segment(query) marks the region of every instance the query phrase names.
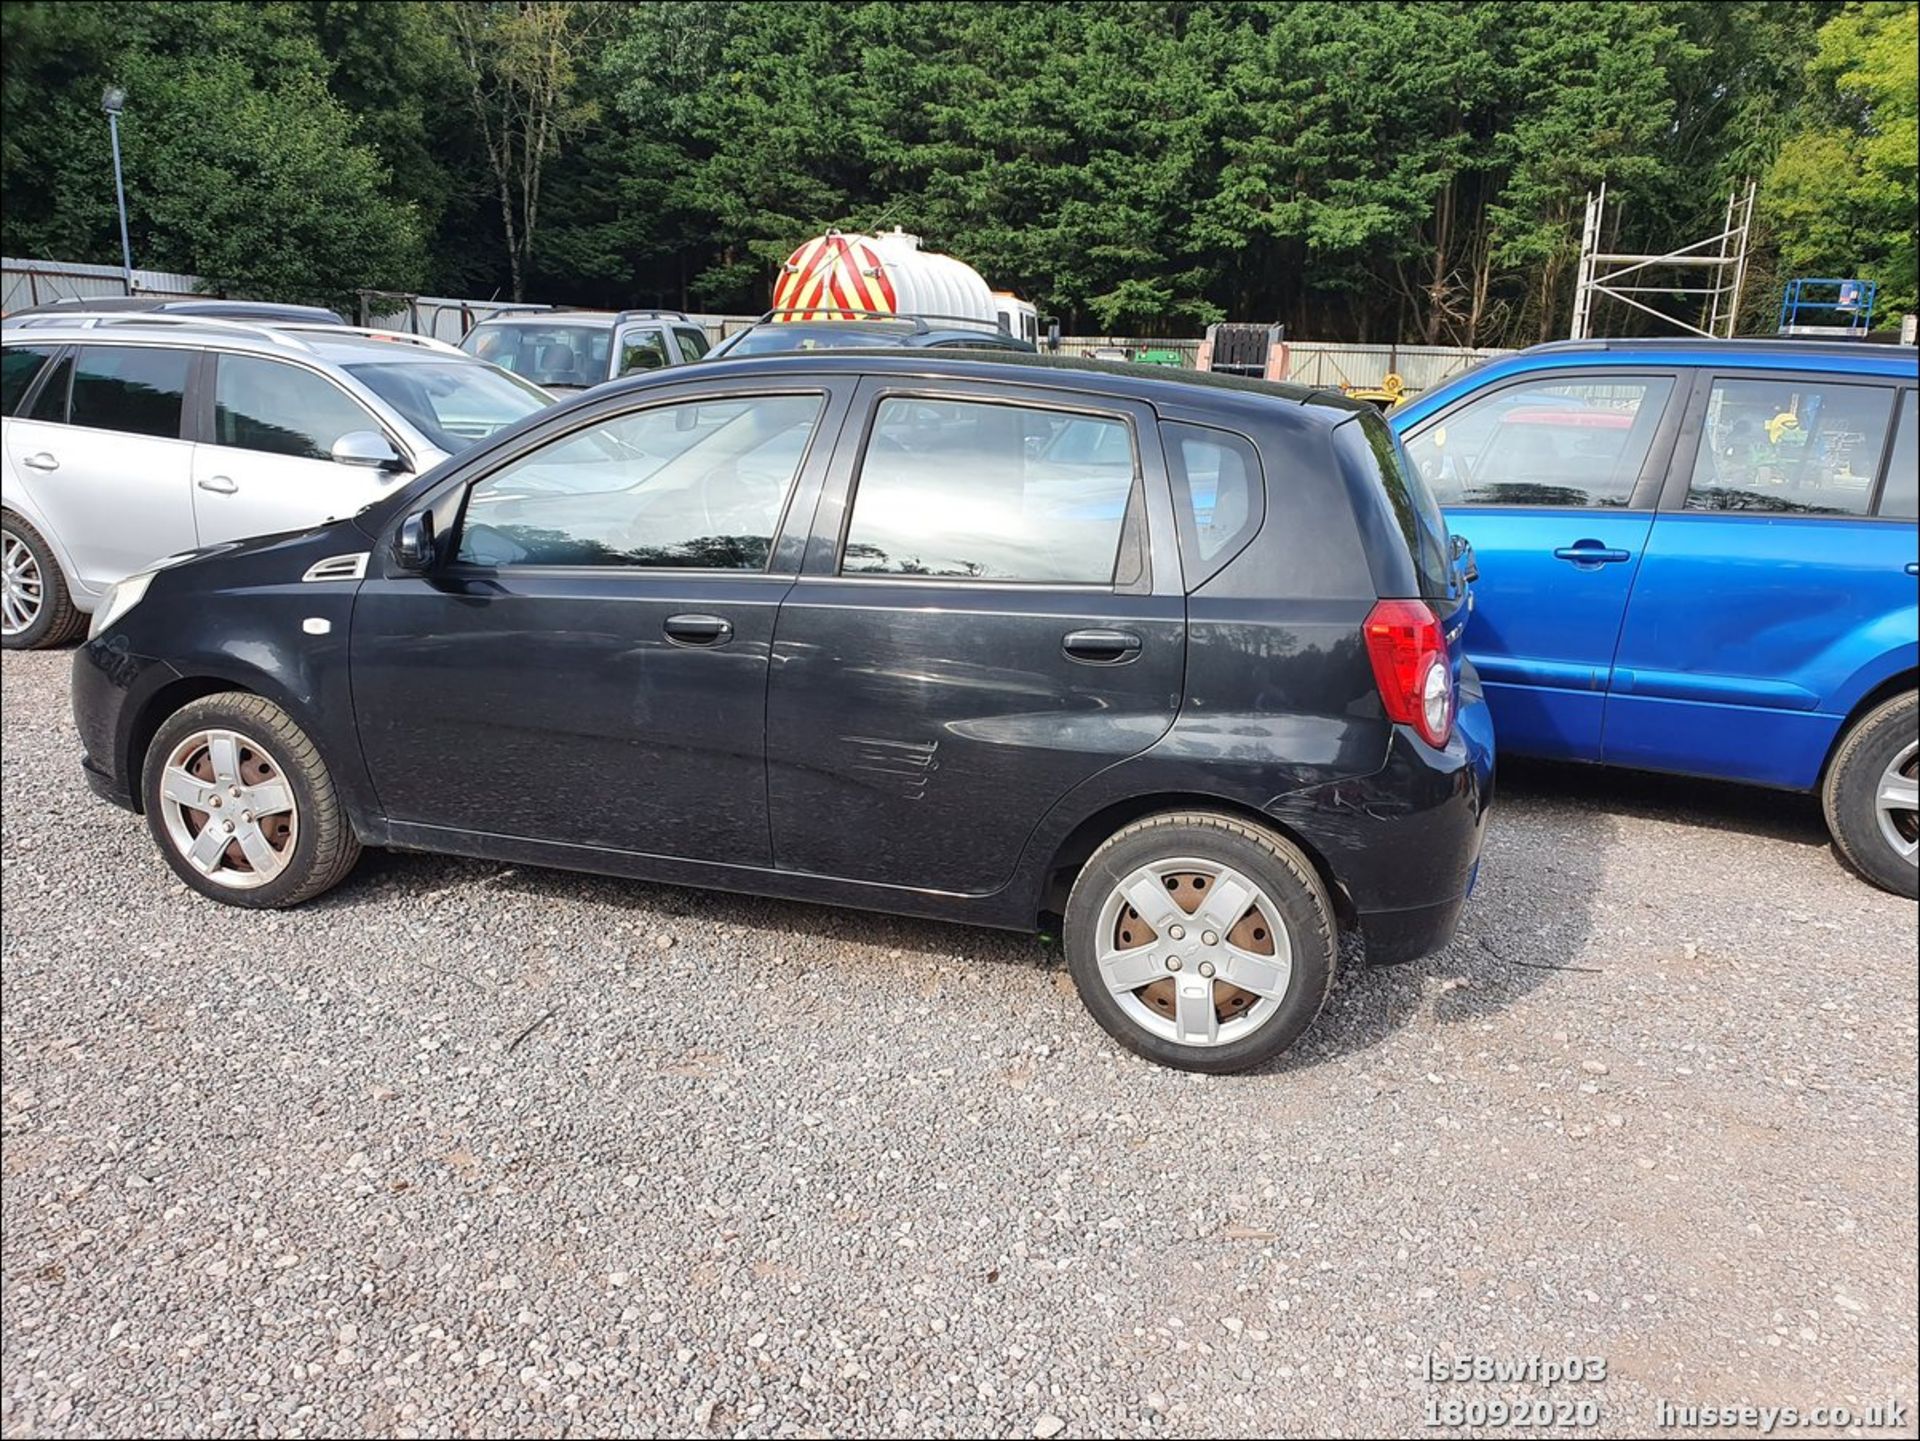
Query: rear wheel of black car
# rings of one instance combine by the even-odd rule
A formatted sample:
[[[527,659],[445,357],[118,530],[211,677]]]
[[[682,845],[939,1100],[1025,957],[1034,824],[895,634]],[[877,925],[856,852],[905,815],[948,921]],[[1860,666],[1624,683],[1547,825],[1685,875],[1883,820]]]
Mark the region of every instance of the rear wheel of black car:
[[[1124,827],[1097,850],[1077,876],[1065,913],[1065,944],[1069,968],[1083,1002],[1105,1030],[1129,1050],[1171,1068],[1225,1074],[1258,1065],[1285,1051],[1313,1022],[1331,989],[1337,957],[1333,910],[1315,869],[1297,848],[1271,830],[1211,811],[1150,816]]]
[[[153,835],[170,867],[195,891],[224,903],[251,908],[282,908],[297,905],[335,886],[353,868],[361,850],[325,765],[311,740],[281,708],[256,695],[229,691],[195,700],[163,722],[148,749],[143,774],[143,807]]]
[[[1847,733],[1828,770],[1822,794],[1826,820],[1841,858],[1862,876],[1886,890],[1910,898],[1920,896],[1920,697],[1911,692],[1891,698],[1868,713]]]
[[[87,617],[74,606],[59,565],[44,537],[32,526],[11,512],[0,513],[0,645],[7,649],[29,649],[56,646],[78,638],[86,629]]]

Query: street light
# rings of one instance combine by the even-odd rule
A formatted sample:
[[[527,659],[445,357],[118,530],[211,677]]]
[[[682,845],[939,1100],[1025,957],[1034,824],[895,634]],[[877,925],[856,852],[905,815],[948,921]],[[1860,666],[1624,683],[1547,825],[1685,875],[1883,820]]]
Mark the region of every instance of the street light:
[[[125,103],[126,93],[121,87],[109,86],[103,92],[102,107],[109,120],[112,148],[117,205],[123,257],[123,277],[126,294],[132,296],[134,292],[133,273],[117,122]]]

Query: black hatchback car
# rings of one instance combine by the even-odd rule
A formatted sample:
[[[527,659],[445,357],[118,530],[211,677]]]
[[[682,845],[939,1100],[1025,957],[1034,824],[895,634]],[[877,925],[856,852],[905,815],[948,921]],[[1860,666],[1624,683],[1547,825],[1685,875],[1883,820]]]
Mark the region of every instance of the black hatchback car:
[[[1493,775],[1487,711],[1459,645],[1469,600],[1440,515],[1377,412],[1333,394],[1079,362],[873,350],[712,363],[615,384],[548,411],[465,452],[347,522],[221,547],[129,579],[111,595],[74,667],[74,705],[94,789],[145,816],[166,861],[197,892],[238,906],[292,906],[341,882],[364,845],[433,850],[1014,928],[1061,927],[1071,974],[1095,1019],[1126,1046],[1167,1065],[1226,1072],[1279,1053],[1310,1024],[1333,982],[1339,928],[1358,927],[1372,962],[1406,960],[1447,942],[1475,876]]]

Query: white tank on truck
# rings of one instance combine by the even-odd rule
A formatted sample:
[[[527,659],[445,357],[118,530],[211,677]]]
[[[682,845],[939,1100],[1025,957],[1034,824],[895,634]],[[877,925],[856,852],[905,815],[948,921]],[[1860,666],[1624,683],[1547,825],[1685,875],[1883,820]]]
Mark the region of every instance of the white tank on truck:
[[[996,295],[977,271],[955,258],[922,249],[920,238],[898,227],[879,235],[846,234],[833,230],[800,246],[786,261],[773,290],[773,319],[791,321],[851,318],[864,314],[939,316],[979,321],[1031,340],[1033,307],[1004,293]]]

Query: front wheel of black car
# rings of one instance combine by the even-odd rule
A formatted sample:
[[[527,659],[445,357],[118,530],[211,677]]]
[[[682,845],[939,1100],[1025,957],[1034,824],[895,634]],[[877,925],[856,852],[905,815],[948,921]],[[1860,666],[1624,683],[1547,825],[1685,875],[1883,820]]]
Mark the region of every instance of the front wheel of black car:
[[[143,775],[143,807],[152,833],[170,867],[195,891],[228,904],[253,908],[283,908],[299,904],[337,885],[356,863],[361,850],[326,767],[312,741],[280,707],[251,693],[225,692],[194,700],[163,723],[148,748]]]
[[[1064,919],[1068,965],[1083,1002],[1103,1028],[1128,1049],[1168,1067],[1212,1073],[1241,1071],[1279,1055],[1307,1029],[1324,1005],[1335,973],[1336,935],[1332,908],[1316,871],[1301,852],[1281,836],[1233,817],[1204,811],[1150,816],[1121,829],[1094,853],[1075,880]]]
[[[1862,876],[1886,890],[1910,898],[1920,896],[1920,737],[1917,733],[1920,696],[1910,692],[1888,700],[1867,714],[1847,733],[1828,770],[1823,789],[1824,812],[1836,846],[1844,860]]]

